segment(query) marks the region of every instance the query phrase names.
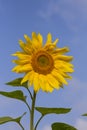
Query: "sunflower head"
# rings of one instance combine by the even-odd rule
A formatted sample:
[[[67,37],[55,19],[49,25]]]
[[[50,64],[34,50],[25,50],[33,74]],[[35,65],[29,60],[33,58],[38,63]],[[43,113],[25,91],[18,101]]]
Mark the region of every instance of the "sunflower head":
[[[21,84],[27,81],[28,81],[29,88],[31,86],[33,86],[35,92],[39,91],[41,89],[44,91],[48,92],[52,92],[54,89],[58,89],[64,85],[62,84],[68,84],[66,80],[66,79],[70,79],[73,77],[69,76],[69,73],[71,73],[75,70],[73,70],[73,65],[69,62],[74,58],[71,56],[67,56],[63,54],[69,51],[68,47],[60,48],[59,49],[56,45],[58,41],[58,39],[57,39],[54,41],[52,41],[52,37],[50,33],[48,33],[46,42],[44,45],[43,40],[43,38],[41,34],[36,34],[34,31],[32,34],[32,38],[31,38],[26,35],[24,35],[25,41],[24,43],[22,40],[19,40],[19,44],[22,50],[17,52],[13,54],[13,56],[17,56],[18,58],[19,59],[15,60],[12,61],[18,65],[11,70],[17,73],[24,73],[24,76],[21,82]]]
[[[52,70],[54,66],[54,61],[51,55],[45,51],[43,50],[36,52],[32,57],[32,58],[31,62],[32,60],[31,64],[32,62],[32,66],[34,70],[34,71],[40,74],[45,74],[43,75],[49,74]]]

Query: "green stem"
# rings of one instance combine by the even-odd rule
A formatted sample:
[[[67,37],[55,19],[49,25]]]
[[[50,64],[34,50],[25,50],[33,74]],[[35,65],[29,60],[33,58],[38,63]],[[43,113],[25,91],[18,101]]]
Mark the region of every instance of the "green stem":
[[[37,127],[39,123],[44,116],[45,115],[41,115],[41,116],[37,122],[35,126],[34,130],[36,130]]]
[[[36,94],[34,90],[33,95],[32,104],[30,116],[30,130],[34,130],[34,110],[35,106]]]
[[[28,101],[25,102],[30,112],[31,112],[31,110],[29,104],[26,102]]]
[[[19,124],[22,129],[23,130],[24,130],[24,128],[20,122]]]
[[[33,99],[32,95],[29,89],[27,88],[26,88],[31,98],[32,99]]]

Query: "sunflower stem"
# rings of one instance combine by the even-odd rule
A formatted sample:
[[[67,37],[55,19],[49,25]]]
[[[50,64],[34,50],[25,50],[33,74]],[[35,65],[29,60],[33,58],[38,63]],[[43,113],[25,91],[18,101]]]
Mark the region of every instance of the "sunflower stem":
[[[31,111],[29,104],[28,105],[27,100],[25,103],[27,106],[29,110],[30,113]]]
[[[29,94],[31,98],[32,100],[33,98],[33,97],[29,89],[27,88],[25,89],[27,89]]]
[[[33,94],[32,105],[30,115],[30,130],[34,130],[34,110],[35,106],[36,94],[34,90]]]

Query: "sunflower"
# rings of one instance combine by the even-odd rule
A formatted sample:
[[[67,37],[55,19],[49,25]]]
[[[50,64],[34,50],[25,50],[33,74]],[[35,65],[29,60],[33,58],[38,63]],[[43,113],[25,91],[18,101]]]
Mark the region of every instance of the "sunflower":
[[[74,58],[71,56],[67,56],[63,54],[69,51],[68,47],[60,48],[59,49],[56,45],[58,41],[58,39],[56,39],[53,43],[52,39],[52,35],[49,33],[48,33],[46,42],[47,43],[43,44],[43,38],[41,34],[40,33],[36,34],[35,32],[32,32],[32,39],[31,39],[26,35],[24,35],[25,41],[24,43],[22,40],[19,40],[19,44],[22,50],[23,51],[17,51],[17,52],[12,55],[18,57],[18,59],[12,61],[18,65],[11,70],[17,73],[23,73],[25,74],[21,82],[21,84],[22,84],[27,81],[28,81],[28,87],[33,86],[34,91],[37,92],[41,89],[46,92],[51,92],[55,89],[59,89],[59,88],[63,87],[63,84],[67,85],[68,84],[66,80],[66,79],[70,79],[73,78],[68,74],[73,72],[73,65],[69,62]]]

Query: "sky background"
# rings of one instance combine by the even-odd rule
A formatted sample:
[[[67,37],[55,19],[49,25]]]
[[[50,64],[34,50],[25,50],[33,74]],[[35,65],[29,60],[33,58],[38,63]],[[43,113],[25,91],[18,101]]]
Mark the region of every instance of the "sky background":
[[[84,117],[80,116],[84,113],[87,113],[87,57],[87,4],[87,0],[0,0],[0,91],[12,91],[16,89],[9,86],[6,86],[5,83],[19,77],[23,76],[12,72],[11,71],[14,65],[11,61],[11,60],[15,58],[11,56],[11,54],[19,50],[18,40],[20,39],[24,40],[23,35],[26,34],[30,36],[31,38],[31,34],[34,30],[36,33],[40,33],[43,35],[44,41],[46,40],[46,36],[49,32],[52,33],[53,39],[59,38],[58,48],[59,47],[69,46],[70,50],[69,55],[75,56],[73,61],[75,72],[72,74],[73,78],[70,82],[69,80],[69,86],[64,86],[64,89],[60,89],[59,91],[55,90],[54,91],[53,93],[45,93],[41,91],[38,93],[37,98],[36,106],[55,107],[67,107],[72,108],[71,112],[65,115],[49,115],[47,116],[43,119],[38,127],[38,130],[51,130],[50,125],[54,122],[64,122],[74,126],[79,130],[87,130],[87,117]],[[7,98],[3,96],[0,95],[0,116],[8,116],[16,117],[22,115],[26,110],[27,112],[27,107],[21,102],[14,99]],[[0,125],[0,130],[21,130],[21,128],[15,123],[7,123],[3,125]],[[27,115],[23,117],[22,122],[26,130],[28,130],[29,123],[28,119],[29,115],[27,113]],[[27,92],[22,89],[24,92],[26,96]],[[36,119],[39,115],[38,112],[36,117]]]

